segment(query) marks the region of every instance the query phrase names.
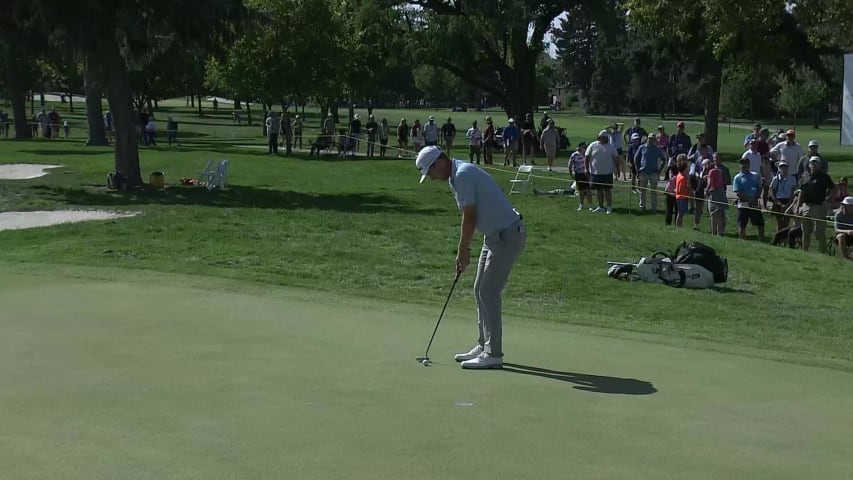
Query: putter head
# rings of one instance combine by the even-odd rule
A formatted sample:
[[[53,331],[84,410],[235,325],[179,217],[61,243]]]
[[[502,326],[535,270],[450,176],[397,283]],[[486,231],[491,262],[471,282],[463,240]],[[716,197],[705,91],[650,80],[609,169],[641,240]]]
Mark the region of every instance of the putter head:
[[[431,365],[431,360],[427,357],[417,357],[416,359],[418,362],[419,363],[425,366],[427,366]]]

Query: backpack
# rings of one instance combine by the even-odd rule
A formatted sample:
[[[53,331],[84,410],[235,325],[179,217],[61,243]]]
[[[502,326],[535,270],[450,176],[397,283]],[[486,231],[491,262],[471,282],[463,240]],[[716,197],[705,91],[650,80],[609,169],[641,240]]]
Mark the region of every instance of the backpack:
[[[701,265],[693,264],[678,264],[673,262],[672,258],[665,256],[659,256],[658,252],[654,256],[641,258],[634,271],[627,274],[635,273],[637,280],[653,283],[664,284],[675,288],[704,289],[712,287],[715,282],[714,275]],[[617,278],[614,274],[610,276]]]
[[[706,245],[699,242],[694,242],[688,243],[684,242],[678,246],[675,253],[672,257],[672,263],[682,265],[697,265],[703,268],[712,274],[714,283],[724,283],[727,281],[728,271],[727,259],[718,255],[714,249]]]
[[[121,172],[116,171],[112,171],[107,174],[107,187],[112,190],[117,190],[122,191],[127,188],[127,183],[126,179]]]

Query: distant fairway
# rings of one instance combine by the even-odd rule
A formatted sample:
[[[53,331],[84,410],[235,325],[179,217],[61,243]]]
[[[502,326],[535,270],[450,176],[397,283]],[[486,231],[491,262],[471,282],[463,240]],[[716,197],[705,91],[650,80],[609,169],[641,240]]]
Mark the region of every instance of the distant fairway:
[[[523,367],[487,372],[462,371],[451,359],[452,352],[469,347],[474,330],[469,299],[455,297],[433,347],[434,366],[425,369],[413,360],[423,350],[440,305],[421,307],[196,277],[135,273],[126,281],[110,269],[61,268],[59,274],[18,265],[0,274],[0,413],[0,464],[5,478],[155,479],[224,478],[289,478],[440,479],[495,478],[696,479],[846,479],[852,470],[850,432],[853,427],[853,374],[601,336],[566,325],[534,323],[512,316],[506,325],[506,361]]]

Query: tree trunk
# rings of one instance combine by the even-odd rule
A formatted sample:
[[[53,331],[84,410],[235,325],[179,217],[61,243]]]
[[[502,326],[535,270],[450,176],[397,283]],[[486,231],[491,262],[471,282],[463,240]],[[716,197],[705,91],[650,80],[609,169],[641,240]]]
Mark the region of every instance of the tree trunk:
[[[98,79],[99,77],[96,68],[96,60],[94,56],[90,56],[85,66],[84,79],[84,88],[88,129],[88,140],[86,144],[90,146],[105,146],[109,144],[106,137],[106,131],[102,113],[102,100],[103,89]]]
[[[198,116],[200,119],[203,115],[202,108],[202,97],[200,93],[198,96]]]
[[[190,102],[190,106],[194,108],[195,106],[195,98],[194,94],[189,96]]]
[[[708,83],[705,91],[704,106],[704,124],[705,128],[704,132],[708,144],[710,144],[715,151],[718,150],[718,140],[719,108],[721,93],[722,73],[722,69],[719,63],[715,61],[707,73]]]
[[[155,98],[153,101],[154,107],[154,109],[159,111],[159,103],[158,99]]]
[[[130,76],[126,65],[116,45],[106,41],[101,47],[98,59],[105,75],[107,95],[115,127],[115,169],[123,174],[131,187],[137,187],[142,185],[137,141],[136,126],[139,120],[133,109],[133,97]]]
[[[68,94],[69,108],[69,113],[74,113],[73,94],[74,93],[70,93]]]
[[[505,98],[498,98],[508,116],[514,118],[519,126],[526,114],[533,113],[535,105],[535,57],[532,62],[520,62],[509,77],[505,82]]]
[[[235,99],[234,104],[234,109],[237,110],[242,110],[241,101]]]
[[[252,117],[250,103],[248,102],[246,102],[247,119],[247,123],[250,127],[252,124]]]
[[[33,91],[30,91],[29,95],[30,109],[30,116],[36,115],[35,114],[35,95]]]
[[[26,113],[26,109],[27,91],[24,86],[25,79],[21,76],[18,63],[14,59],[8,63],[6,70],[6,83],[12,107],[16,139],[28,139],[32,138],[32,130],[28,122],[28,117]]]

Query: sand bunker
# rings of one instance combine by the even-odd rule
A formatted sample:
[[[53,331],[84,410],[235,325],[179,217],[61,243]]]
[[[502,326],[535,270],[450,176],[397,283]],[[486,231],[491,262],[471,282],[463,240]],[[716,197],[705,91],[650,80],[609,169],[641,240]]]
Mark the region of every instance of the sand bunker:
[[[29,164],[0,164],[0,180],[17,180],[37,178],[45,175],[49,173],[47,170],[61,167],[61,165]]]
[[[59,210],[53,211],[9,212],[0,213],[0,231],[41,227],[49,226],[67,223],[73,223],[97,220],[107,220],[119,218],[131,217],[140,213],[138,212],[114,212],[98,210]]]

